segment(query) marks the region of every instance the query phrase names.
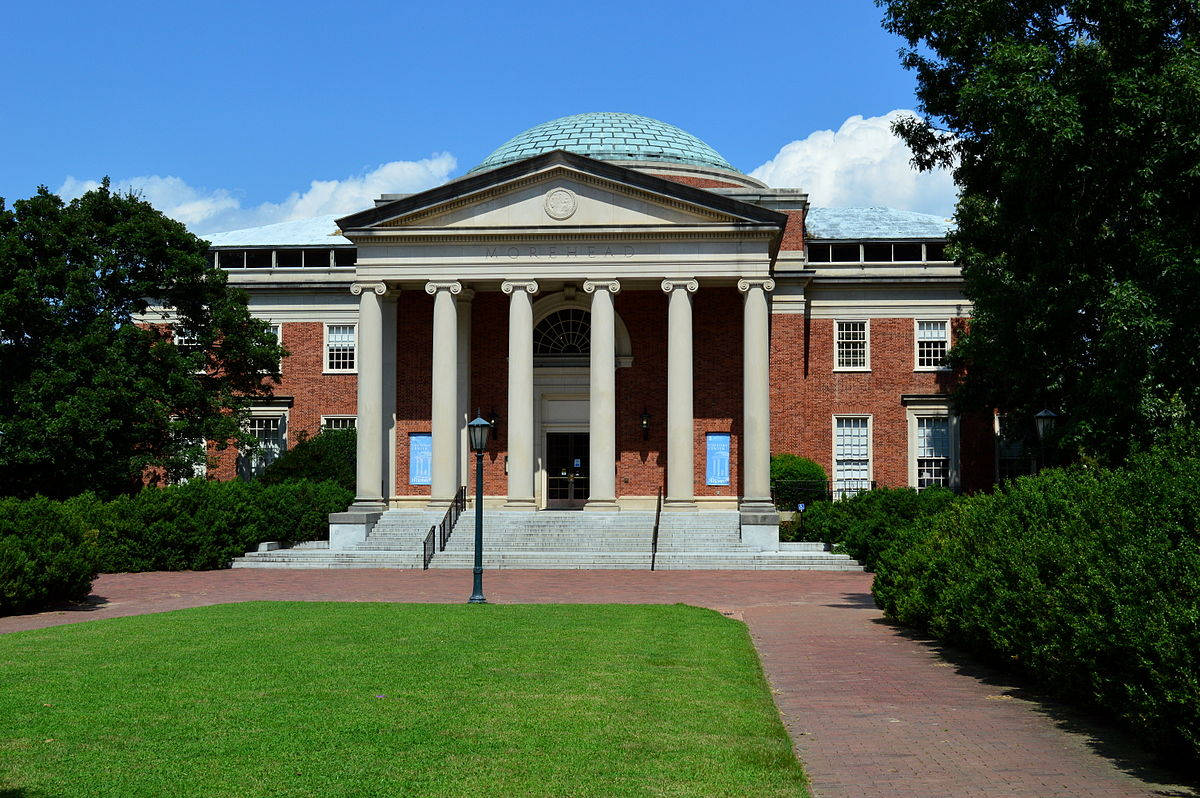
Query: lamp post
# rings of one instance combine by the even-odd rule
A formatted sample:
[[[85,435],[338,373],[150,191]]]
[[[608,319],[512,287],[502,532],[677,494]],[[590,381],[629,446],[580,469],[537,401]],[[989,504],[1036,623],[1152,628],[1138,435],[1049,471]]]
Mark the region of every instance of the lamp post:
[[[1049,409],[1044,409],[1035,415],[1035,423],[1041,451],[1042,468],[1046,468],[1046,439],[1052,433],[1058,419],[1058,415]]]
[[[467,425],[469,434],[470,445],[476,456],[476,501],[475,524],[475,550],[473,576],[473,590],[468,603],[487,603],[482,587],[483,489],[483,456],[491,429],[491,424],[482,418],[477,411],[477,417]]]

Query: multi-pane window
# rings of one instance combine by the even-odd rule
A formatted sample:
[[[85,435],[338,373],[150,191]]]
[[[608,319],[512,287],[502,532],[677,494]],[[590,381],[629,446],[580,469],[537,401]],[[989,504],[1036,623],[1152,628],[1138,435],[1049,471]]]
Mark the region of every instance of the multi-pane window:
[[[929,321],[925,320],[918,320],[916,332],[917,358],[917,369],[936,369],[944,367],[949,344],[948,322],[944,320]]]
[[[326,371],[354,371],[356,367],[356,326],[352,324],[348,325],[329,324],[326,329]]]
[[[255,439],[256,446],[238,456],[238,476],[248,479],[256,477],[286,450],[285,418],[281,415],[251,417],[247,422],[247,430],[250,436]]]
[[[356,416],[324,416],[321,421],[321,430],[351,429],[356,429]]]
[[[834,498],[842,498],[870,489],[870,418],[861,416],[835,417],[834,442]]]
[[[918,416],[916,420],[916,456],[917,488],[922,489],[932,485],[948,486],[950,482],[950,457],[951,453],[950,432],[950,421],[948,416]]]
[[[866,370],[868,366],[868,321],[836,321],[835,367],[839,369],[851,369]]]
[[[282,345],[282,329],[280,324],[270,324],[269,329],[278,344]],[[282,370],[282,359],[277,365],[278,370]]]
[[[180,326],[173,329],[173,341],[175,346],[180,350],[180,354],[187,356],[192,356],[202,351],[199,339],[195,334],[189,332]],[[204,373],[205,369],[204,367],[203,358],[198,358],[199,362],[197,370],[197,373]]]

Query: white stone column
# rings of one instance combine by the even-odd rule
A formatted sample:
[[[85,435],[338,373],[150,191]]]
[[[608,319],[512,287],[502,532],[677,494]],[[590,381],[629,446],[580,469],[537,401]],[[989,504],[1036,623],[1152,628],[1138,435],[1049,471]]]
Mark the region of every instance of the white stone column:
[[[770,411],[769,388],[769,311],[767,293],[774,289],[774,280],[764,279],[739,279],[738,288],[744,295],[743,405],[744,411],[741,460],[742,466],[743,496],[741,502],[741,519],[743,540],[763,548],[778,548],[778,514],[770,496]]]
[[[590,448],[589,479],[590,495],[585,506],[588,510],[618,510],[615,493],[616,442],[615,359],[615,314],[612,297],[621,290],[618,280],[586,280],[583,284],[584,292],[592,294],[591,311],[590,394],[589,399],[589,438]]]
[[[429,281],[425,287],[426,292],[434,296],[433,323],[431,427],[432,435],[432,464],[431,507],[447,506],[457,492],[457,479],[459,468],[458,446],[459,442],[457,417],[459,412],[457,395],[458,381],[457,377],[458,363],[457,347],[458,335],[457,311],[455,296],[461,293],[462,287],[458,281]]]
[[[698,290],[698,282],[694,279],[664,279],[661,289],[669,295],[667,356],[668,360],[667,389],[667,480],[664,510],[696,509],[694,489],[693,356],[693,332],[691,294]]]
[[[472,301],[475,291],[465,287],[457,298],[457,353],[458,363],[457,386],[458,411],[457,420],[459,431],[459,454],[455,484],[457,486],[466,485],[472,478],[471,457],[467,425],[473,418],[470,405],[471,395],[471,353]]]
[[[524,510],[536,509],[534,494],[534,466],[533,327],[532,296],[538,292],[537,281],[503,281],[500,290],[510,295],[509,326],[507,437],[508,461],[508,492],[506,508]]]
[[[386,505],[396,492],[396,404],[397,382],[397,301],[398,290],[392,290],[383,296],[381,305],[382,339],[382,452],[383,462],[382,473],[384,481],[383,498]]]
[[[383,346],[383,314],[380,300],[387,292],[387,284],[380,282],[351,284],[351,293],[359,297],[359,316],[357,330],[357,419],[356,495],[354,509],[382,510],[385,505],[383,458],[384,410],[382,404],[384,379]]]

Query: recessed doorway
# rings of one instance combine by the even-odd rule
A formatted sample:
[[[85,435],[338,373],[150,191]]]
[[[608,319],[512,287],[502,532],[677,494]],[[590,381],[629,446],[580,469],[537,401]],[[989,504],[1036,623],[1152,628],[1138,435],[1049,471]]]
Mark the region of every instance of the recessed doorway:
[[[581,509],[589,496],[588,473],[589,435],[585,432],[548,432],[546,436],[547,506],[552,509]]]

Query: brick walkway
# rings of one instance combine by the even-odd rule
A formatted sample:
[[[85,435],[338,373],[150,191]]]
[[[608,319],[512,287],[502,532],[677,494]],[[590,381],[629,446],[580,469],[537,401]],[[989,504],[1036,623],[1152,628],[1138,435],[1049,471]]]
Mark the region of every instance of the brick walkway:
[[[492,602],[685,603],[706,606],[744,620],[750,629],[787,727],[810,774],[817,798],[1002,796],[1006,798],[1200,796],[1200,791],[1169,784],[1118,732],[1093,726],[1060,706],[1039,699],[1016,683],[885,624],[869,596],[870,575],[814,572],[726,572],[502,571],[486,574],[485,589]],[[208,572],[104,575],[97,580],[91,603],[80,608],[0,619],[0,632],[244,600],[307,600],[460,602],[471,592],[469,571],[280,571],[247,569]]]

